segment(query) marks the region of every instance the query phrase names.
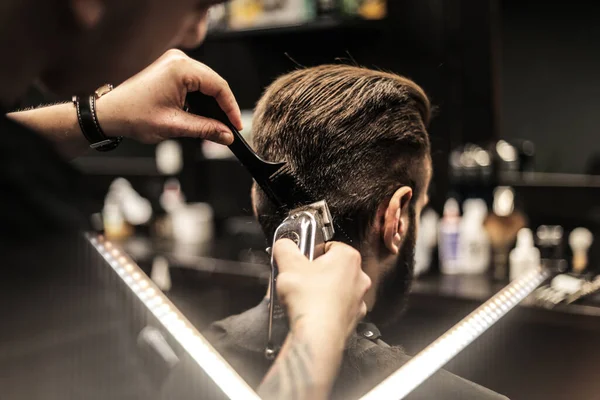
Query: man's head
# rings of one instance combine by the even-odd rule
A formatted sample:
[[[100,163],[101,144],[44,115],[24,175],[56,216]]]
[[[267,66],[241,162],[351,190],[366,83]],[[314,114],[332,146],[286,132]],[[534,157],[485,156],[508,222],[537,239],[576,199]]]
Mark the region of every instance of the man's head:
[[[52,42],[47,49],[49,61],[47,70],[43,72],[42,81],[51,89],[61,94],[70,94],[84,90],[93,90],[105,82],[118,83],[136,73],[151,63],[169,48],[178,46],[189,47],[197,46],[204,39],[207,23],[207,13],[210,6],[225,0],[61,0],[49,2],[47,20],[53,19]]]
[[[262,157],[271,161],[286,161],[298,179],[308,188],[315,199],[326,199],[334,218],[350,230],[349,235],[358,239],[357,247],[363,256],[363,267],[372,280],[373,286],[366,299],[371,318],[376,322],[387,322],[399,314],[412,276],[414,247],[419,213],[427,201],[427,192],[431,174],[430,143],[426,129],[430,116],[430,103],[422,89],[412,81],[391,73],[344,65],[325,65],[296,71],[279,78],[268,88],[256,107],[253,128],[253,146]],[[279,221],[275,216],[275,210],[262,191],[255,186],[253,192],[253,202],[256,214],[268,238],[272,238]]]

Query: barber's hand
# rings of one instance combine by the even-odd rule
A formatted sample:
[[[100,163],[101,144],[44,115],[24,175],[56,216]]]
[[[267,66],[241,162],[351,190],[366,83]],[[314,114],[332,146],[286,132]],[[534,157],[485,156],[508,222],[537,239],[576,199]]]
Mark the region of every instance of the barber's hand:
[[[353,248],[344,244],[332,242],[327,244],[326,253],[312,262],[305,257],[291,240],[281,239],[274,244],[273,251],[279,270],[276,289],[280,300],[286,307],[290,324],[312,322],[317,322],[321,327],[324,323],[329,329],[338,329],[338,333],[347,339],[356,326],[357,322],[365,316],[367,309],[363,299],[371,284],[370,278],[362,271],[360,254]]]
[[[120,85],[97,101],[97,113],[99,122],[106,136],[123,136],[145,143],[156,143],[169,138],[186,137],[202,138],[228,145],[233,141],[233,137],[226,125],[213,119],[205,118],[183,111],[187,92],[199,91],[215,98],[236,129],[242,130],[241,114],[237,103],[226,81],[206,65],[192,59],[179,50],[169,50],[150,66]]]

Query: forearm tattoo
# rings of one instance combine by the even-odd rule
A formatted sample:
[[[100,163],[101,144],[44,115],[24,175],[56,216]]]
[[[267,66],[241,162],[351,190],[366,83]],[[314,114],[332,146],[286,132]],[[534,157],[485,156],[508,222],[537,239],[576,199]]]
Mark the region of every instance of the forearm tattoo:
[[[269,400],[274,399],[285,399],[300,400],[309,398],[315,387],[314,388],[315,381],[312,375],[310,366],[312,359],[310,346],[299,337],[290,332],[288,336],[288,343],[283,348],[270,371],[264,379],[258,390],[259,396],[263,399]]]

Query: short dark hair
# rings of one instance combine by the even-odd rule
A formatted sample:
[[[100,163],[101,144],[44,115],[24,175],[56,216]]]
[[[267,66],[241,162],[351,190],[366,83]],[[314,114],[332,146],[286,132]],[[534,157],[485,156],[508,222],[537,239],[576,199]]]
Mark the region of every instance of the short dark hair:
[[[281,76],[266,89],[255,110],[253,126],[253,145],[258,154],[269,161],[286,161],[296,176],[317,200],[326,199],[334,218],[352,221],[349,236],[362,240],[376,213],[380,203],[401,185],[410,185],[414,192],[413,198],[418,198],[425,180],[421,161],[430,154],[430,143],[426,128],[430,118],[430,102],[423,90],[411,80],[393,73],[346,65],[324,65],[298,70]],[[257,186],[255,199],[259,221],[270,243],[280,221],[274,207]]]

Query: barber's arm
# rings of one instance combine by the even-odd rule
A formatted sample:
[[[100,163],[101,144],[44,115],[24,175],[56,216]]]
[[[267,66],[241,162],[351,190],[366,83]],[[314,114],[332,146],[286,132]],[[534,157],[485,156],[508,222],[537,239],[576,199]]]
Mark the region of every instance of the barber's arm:
[[[274,244],[274,256],[279,267],[277,290],[280,299],[286,308],[290,324],[290,332],[279,355],[257,391],[263,399],[281,399],[286,398],[309,399],[327,399],[339,370],[346,341],[358,322],[366,313],[366,307],[363,298],[371,283],[369,277],[361,270],[361,258],[357,251],[346,245],[339,243],[329,243],[326,254],[311,262],[304,257],[293,242],[289,240],[281,240]]]
[[[96,101],[98,122],[107,137],[121,136],[145,143],[156,143],[169,138],[186,137],[194,137],[207,139],[223,144],[231,144],[233,137],[229,129],[221,122],[187,113],[183,109],[187,92],[199,91],[215,98],[236,128],[242,129],[241,114],[234,96],[225,80],[207,66],[186,56],[183,52],[176,50],[169,50],[162,57],[138,74],[123,83]],[[60,151],[65,157],[72,158],[79,156],[89,149],[89,143],[81,132],[74,103],[61,104],[8,114],[10,118],[42,134],[55,143]]]

